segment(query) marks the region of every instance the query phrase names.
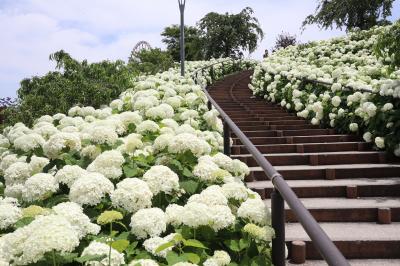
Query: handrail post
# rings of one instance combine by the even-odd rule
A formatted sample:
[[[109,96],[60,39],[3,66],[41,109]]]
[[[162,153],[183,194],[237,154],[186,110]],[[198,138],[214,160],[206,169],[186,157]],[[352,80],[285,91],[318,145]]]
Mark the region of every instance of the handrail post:
[[[209,111],[212,109],[212,104],[209,100],[207,103],[207,107]]]
[[[281,195],[278,190],[274,188],[271,194],[271,208],[272,222],[272,226],[275,231],[275,237],[272,241],[272,261],[274,266],[285,266],[285,249],[286,251],[285,242],[285,220],[284,205],[284,201]]]
[[[228,124],[225,120],[223,123],[224,145],[224,154],[228,156],[232,155],[231,154],[230,139],[230,129]]]

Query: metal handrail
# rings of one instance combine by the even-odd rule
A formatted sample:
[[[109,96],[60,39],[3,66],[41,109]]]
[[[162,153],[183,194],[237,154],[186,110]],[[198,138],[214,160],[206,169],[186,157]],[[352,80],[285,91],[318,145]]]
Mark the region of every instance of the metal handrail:
[[[224,152],[230,154],[230,131],[232,131],[252,155],[274,186],[274,190],[271,196],[272,226],[276,233],[276,237],[272,243],[272,258],[275,266],[285,265],[285,253],[284,204],[283,200],[285,200],[296,216],[298,220],[305,230],[321,255],[325,259],[329,265],[338,266],[343,266],[350,265],[332,241],[319,225],[311,214],[302,203],[280,174],[230,118],[209,94],[206,88],[202,88],[209,101],[219,113],[224,122]]]

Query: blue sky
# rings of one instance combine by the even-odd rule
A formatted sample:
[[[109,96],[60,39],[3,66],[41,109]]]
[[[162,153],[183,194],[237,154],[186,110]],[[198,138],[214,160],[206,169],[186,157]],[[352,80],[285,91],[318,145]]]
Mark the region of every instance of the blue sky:
[[[124,59],[128,57],[133,46],[140,40],[146,40],[154,47],[163,47],[160,34],[165,26],[179,23],[179,12],[176,0],[26,0],[0,0],[0,97],[10,96],[15,97],[20,81],[24,78],[36,75],[42,75],[55,67],[48,59],[49,54],[61,49],[70,53],[73,57],[90,61]],[[344,33],[338,30],[320,30],[315,26],[310,26],[302,34],[300,29],[301,23],[308,14],[313,13],[316,6],[317,0],[251,0],[243,1],[221,0],[187,0],[186,17],[186,24],[193,25],[207,13],[212,11],[219,12],[238,12],[246,6],[252,7],[265,33],[265,37],[256,52],[250,56],[260,60],[264,50],[273,46],[276,35],[283,31],[295,34],[303,42],[343,35]],[[393,19],[400,19],[400,0],[396,0],[393,10]]]

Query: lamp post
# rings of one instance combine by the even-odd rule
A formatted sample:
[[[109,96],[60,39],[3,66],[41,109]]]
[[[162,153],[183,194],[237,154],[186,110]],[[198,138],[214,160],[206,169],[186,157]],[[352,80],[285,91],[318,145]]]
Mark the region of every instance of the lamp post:
[[[181,76],[184,76],[185,74],[185,51],[184,32],[184,12],[186,0],[178,0],[179,7],[180,11],[180,50],[181,70]]]

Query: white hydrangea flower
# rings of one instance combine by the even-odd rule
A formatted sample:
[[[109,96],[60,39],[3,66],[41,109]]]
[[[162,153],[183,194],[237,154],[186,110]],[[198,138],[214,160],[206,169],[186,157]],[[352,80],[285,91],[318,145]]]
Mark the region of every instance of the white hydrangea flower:
[[[45,216],[39,216],[33,221],[30,224],[18,229],[11,233],[4,235],[0,239],[0,252],[8,260],[13,260],[15,265],[24,265],[34,263],[41,259],[45,254],[54,250],[56,252],[72,252],[79,244],[79,235],[67,219],[59,215],[47,215]],[[2,245],[2,243],[7,243],[6,245]]]
[[[376,137],[375,139],[375,143],[377,147],[381,149],[385,148],[385,139],[382,137]]]
[[[199,157],[203,155],[208,154],[211,152],[211,148],[209,144],[205,141],[192,134],[188,133],[182,133],[173,137],[170,142],[168,146],[168,151],[172,153],[183,153],[186,151],[191,151],[193,155]]]
[[[55,177],[57,181],[57,182],[65,184],[69,187],[71,187],[74,182],[78,179],[88,174],[88,172],[84,169],[77,165],[66,165],[56,173]]]
[[[138,149],[142,148],[143,147],[143,143],[141,139],[143,137],[139,134],[133,133],[124,138],[123,140],[124,144],[121,147],[121,151],[123,151],[125,153],[131,154]]]
[[[351,123],[349,126],[350,131],[354,132],[358,131],[358,124],[356,123]]]
[[[246,186],[242,183],[230,182],[232,183],[227,183],[222,186],[222,192],[225,196],[225,197],[229,199],[233,199],[239,201],[243,201],[247,200],[248,196],[248,194]]]
[[[190,227],[195,228],[202,226],[209,226],[216,231],[227,227],[234,223],[235,218],[231,212],[230,208],[227,206],[219,205],[209,206],[203,203],[194,202],[190,202],[185,205],[183,210],[182,217],[182,223]]]
[[[49,159],[42,157],[38,157],[34,155],[33,155],[30,160],[29,165],[30,165],[32,170],[31,174],[35,174],[43,171],[43,169],[50,161]]]
[[[175,266],[199,266],[197,264],[193,264],[188,262],[179,262],[172,265]]]
[[[369,132],[365,132],[363,135],[363,139],[367,142],[371,142],[372,140],[372,134]]]
[[[119,179],[122,174],[122,165],[125,161],[124,157],[123,156],[120,151],[114,150],[109,150],[111,151],[106,151],[101,154],[98,156],[96,158],[87,168],[88,171],[93,172],[97,172],[102,174],[108,178],[111,179]]]
[[[16,199],[12,198],[4,198],[0,197],[0,229],[4,230],[15,224],[21,217],[22,219],[22,211],[18,206],[18,202]]]
[[[29,133],[31,134],[23,135],[21,136],[16,139],[15,140],[13,144],[15,148],[23,151],[26,152],[39,148],[43,146],[45,142],[44,138],[40,135],[36,133]]]
[[[143,180],[147,183],[151,191],[156,195],[160,192],[163,192],[167,194],[172,194],[179,190],[179,179],[178,175],[169,168],[165,166],[161,165],[157,165],[151,167],[143,176]]]
[[[69,197],[70,200],[81,205],[87,205],[92,206],[96,205],[101,202],[102,198],[106,196],[107,194],[111,194],[114,189],[114,186],[111,181],[99,173],[88,173],[88,174],[78,179],[74,182],[70,188]]]
[[[158,106],[150,108],[146,111],[146,117],[152,119],[161,119],[172,118],[174,115],[174,109],[169,104],[163,103]]]
[[[195,202],[201,203],[205,204],[209,206],[220,205],[227,205],[228,201],[223,192],[221,187],[217,185],[212,185],[203,190],[200,194],[195,194],[191,196],[188,200],[188,203]]]
[[[53,175],[45,173],[39,173],[34,175],[27,179],[24,185],[24,190],[21,196],[28,202],[45,199],[49,197],[58,190],[59,186],[57,181]]]
[[[6,186],[7,186],[15,184],[20,184],[25,182],[30,176],[32,172],[32,168],[31,168],[30,164],[29,164],[25,162],[20,162],[16,162],[11,164],[4,172],[4,177]]]
[[[0,161],[0,173],[5,173],[3,172],[13,164],[17,162],[26,162],[27,157],[25,156],[18,157],[18,155],[16,154],[8,154],[3,156]]]
[[[129,265],[127,266],[159,266],[159,265],[156,261],[149,259],[138,259],[140,260],[135,260],[131,261]]]
[[[81,156],[83,157],[87,157],[93,160],[99,155],[100,155],[102,151],[101,148],[95,145],[89,145],[85,147],[80,151]]]
[[[142,116],[137,112],[123,112],[118,115],[118,117],[126,127],[127,126],[130,124],[138,125],[139,124],[142,122]]]
[[[388,103],[384,104],[384,106],[380,109],[384,112],[385,112],[389,111],[393,109],[393,104],[391,103]]]
[[[168,252],[172,250],[173,248],[174,247],[170,247],[160,252],[155,252],[159,246],[160,246],[170,241],[173,238],[169,237],[161,238],[162,237],[154,236],[156,237],[152,237],[144,241],[143,244],[144,248],[153,255],[157,257],[167,258],[166,257]],[[171,234],[174,235],[176,234]]]
[[[81,141],[79,135],[75,133],[71,133],[61,132],[62,133],[57,133],[51,136],[50,138],[43,146],[44,153],[50,158],[57,158],[63,149],[68,148],[72,151],[79,151],[81,148]]]
[[[102,255],[107,255],[105,258],[100,261],[89,261],[85,263],[85,265],[92,266],[104,266],[108,265],[115,266],[119,266],[125,264],[124,254],[120,253],[116,250],[113,248],[111,248],[111,256],[109,256],[110,248],[110,246],[104,243],[101,243],[96,241],[92,241],[83,251],[81,255],[81,256]]]
[[[336,107],[338,107],[339,106],[341,102],[341,98],[338,96],[334,96],[331,101],[333,106]]]
[[[136,128],[136,132],[143,135],[150,132],[151,133],[155,133],[159,131],[160,129],[158,125],[158,124],[153,121],[149,120],[146,120],[139,124]]]
[[[144,239],[148,236],[152,237],[161,235],[166,229],[166,218],[165,214],[161,209],[157,208],[151,208],[147,209],[142,209],[135,213],[131,218],[131,222],[130,224],[131,228],[131,232],[140,239]]]
[[[62,216],[69,221],[78,233],[80,239],[88,234],[97,235],[100,231],[100,226],[96,224],[90,222],[90,218],[85,214],[83,212],[83,208],[79,205],[75,203],[71,202],[65,202],[57,205],[52,208],[56,214]]]
[[[103,126],[94,126],[90,131],[90,139],[93,143],[100,144],[104,144],[113,145],[118,139],[118,135],[115,130],[111,127]]]
[[[270,224],[270,218],[271,218],[269,209],[267,208],[262,200],[258,198],[254,199],[248,199],[244,202],[242,203],[237,212],[237,216],[241,218],[245,219],[262,226]]]
[[[146,182],[136,178],[126,178],[120,182],[115,186],[117,187],[111,194],[111,199],[113,206],[120,207],[126,210],[126,211],[134,213],[139,210],[151,207],[153,194],[150,189]]]
[[[167,224],[170,224],[174,226],[178,226],[182,224],[182,215],[184,208],[185,207],[175,204],[171,204],[167,206],[166,211],[165,210]]]
[[[218,265],[219,266],[224,266],[228,265],[231,261],[231,259],[228,253],[222,250],[218,250],[214,251],[213,259],[217,261]]]

